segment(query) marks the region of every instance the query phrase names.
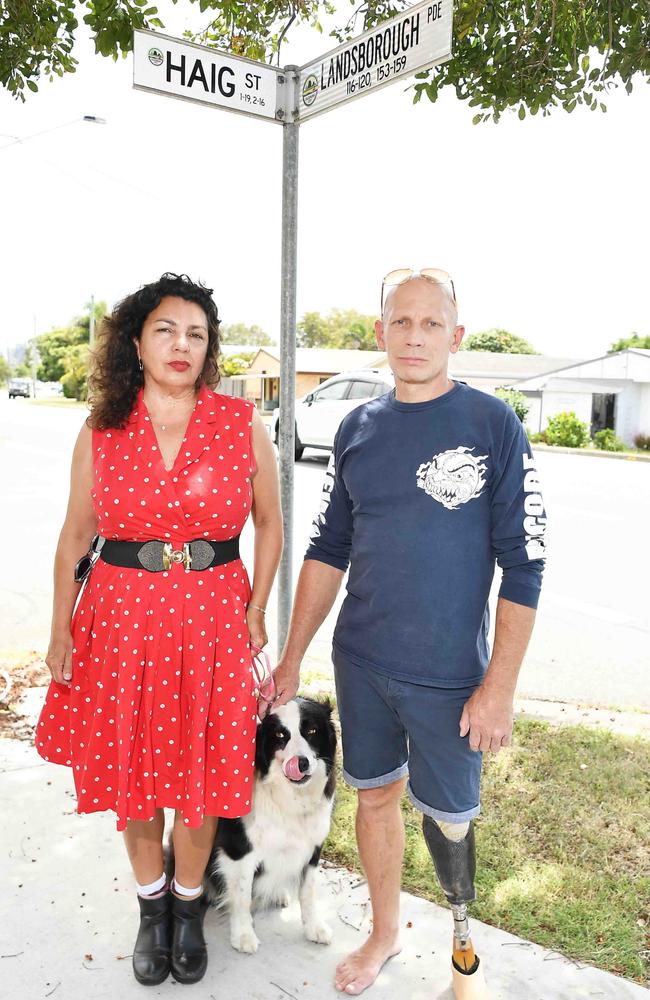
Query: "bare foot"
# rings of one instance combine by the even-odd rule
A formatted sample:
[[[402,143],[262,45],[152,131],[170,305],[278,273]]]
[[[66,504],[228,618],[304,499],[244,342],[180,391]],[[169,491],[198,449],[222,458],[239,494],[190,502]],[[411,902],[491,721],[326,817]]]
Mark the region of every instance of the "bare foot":
[[[336,989],[349,995],[358,995],[373,984],[386,961],[401,952],[401,945],[397,937],[388,942],[374,941],[372,933],[368,940],[362,947],[346,956],[339,964],[336,969],[335,982]]]

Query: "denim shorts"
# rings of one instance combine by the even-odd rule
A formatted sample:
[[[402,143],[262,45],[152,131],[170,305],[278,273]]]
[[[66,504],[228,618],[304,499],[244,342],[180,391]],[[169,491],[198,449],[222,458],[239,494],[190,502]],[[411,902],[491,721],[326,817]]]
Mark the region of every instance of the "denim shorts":
[[[450,822],[466,822],[480,813],[480,784],[482,753],[469,749],[469,736],[459,737],[459,724],[464,704],[475,690],[476,686],[455,689],[430,687],[396,680],[371,669],[356,665],[335,648],[333,655],[339,716],[341,721],[344,777],[347,783],[358,789],[375,788],[394,782],[408,775],[408,793],[414,807],[432,818]]]

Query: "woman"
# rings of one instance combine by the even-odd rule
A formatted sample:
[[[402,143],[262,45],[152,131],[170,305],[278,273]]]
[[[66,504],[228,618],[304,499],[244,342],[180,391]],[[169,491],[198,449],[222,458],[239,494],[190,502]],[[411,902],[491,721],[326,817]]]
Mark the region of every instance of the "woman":
[[[218,381],[219,319],[211,291],[184,276],[166,275],[127,297],[104,322],[92,385],[90,418],[81,430],[73,455],[70,500],[56,554],[53,620],[47,662],[53,678],[37,728],[36,747],[43,758],[72,767],[80,812],[115,810],[136,879],[141,920],[133,956],[134,977],[143,984],[157,985],[171,972],[179,983],[197,982],[206,973],[207,955],[202,929],[202,880],[219,816],[239,817],[250,811],[257,709],[249,646],[267,644],[264,613],[282,549],[282,526],[275,455],[262,422],[251,403],[211,391]],[[176,874],[169,888],[163,872],[164,807],[176,809],[173,831]],[[238,537],[251,511],[255,529],[253,588],[238,554]],[[101,548],[73,614],[79,591],[74,568],[97,534]]]

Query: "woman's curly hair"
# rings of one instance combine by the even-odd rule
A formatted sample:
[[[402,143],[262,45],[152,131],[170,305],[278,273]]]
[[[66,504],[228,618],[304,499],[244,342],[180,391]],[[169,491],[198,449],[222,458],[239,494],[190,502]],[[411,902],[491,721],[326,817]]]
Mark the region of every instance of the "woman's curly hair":
[[[165,296],[171,296],[197,303],[206,314],[208,329],[208,346],[204,367],[197,381],[197,389],[202,383],[214,389],[219,381],[219,321],[217,307],[212,297],[213,290],[191,281],[187,275],[164,273],[159,280],[144,286],[118,303],[111,314],[104,317],[99,331],[92,369],[89,379],[90,425],[99,430],[124,427],[132,410],[137,394],[143,383],[143,374],[140,368],[135,343],[140,338],[144,322]]]

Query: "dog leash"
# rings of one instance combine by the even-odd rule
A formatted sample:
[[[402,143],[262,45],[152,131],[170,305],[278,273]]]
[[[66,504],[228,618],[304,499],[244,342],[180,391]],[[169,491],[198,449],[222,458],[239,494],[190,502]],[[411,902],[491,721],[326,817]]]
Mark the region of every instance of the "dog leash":
[[[262,648],[251,643],[252,661],[252,668],[256,686],[257,710],[258,718],[262,720],[276,699],[276,686],[268,655]]]

